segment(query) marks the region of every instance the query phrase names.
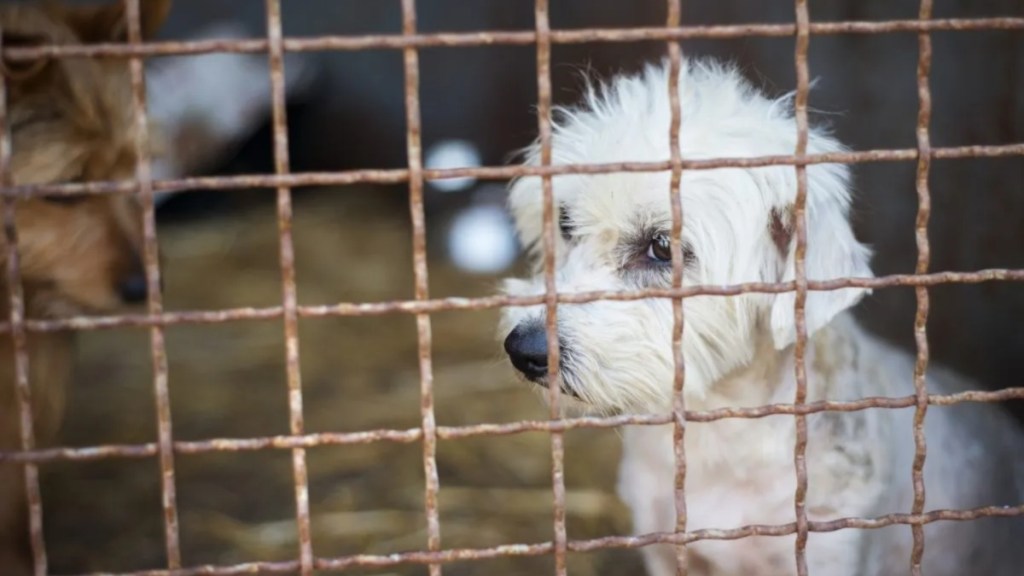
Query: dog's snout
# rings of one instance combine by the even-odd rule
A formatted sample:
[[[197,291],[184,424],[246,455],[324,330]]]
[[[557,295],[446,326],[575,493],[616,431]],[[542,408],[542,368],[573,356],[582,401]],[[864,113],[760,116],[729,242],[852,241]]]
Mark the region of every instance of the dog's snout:
[[[532,380],[540,379],[546,376],[548,371],[548,347],[545,327],[541,324],[533,323],[519,325],[509,334],[504,343],[504,347],[514,367],[525,376]]]
[[[129,274],[120,280],[118,287],[119,293],[123,301],[127,303],[137,303],[145,301],[148,291],[146,275],[140,271]]]

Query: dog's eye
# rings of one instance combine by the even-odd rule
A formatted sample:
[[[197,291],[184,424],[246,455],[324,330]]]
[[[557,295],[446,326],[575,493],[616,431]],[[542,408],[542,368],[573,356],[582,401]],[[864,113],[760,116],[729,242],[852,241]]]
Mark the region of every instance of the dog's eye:
[[[647,255],[649,259],[665,262],[671,262],[672,255],[670,238],[665,234],[657,234],[652,240],[648,248]]]
[[[565,208],[560,208],[559,215],[559,226],[563,239],[567,241],[571,240],[575,228]]]
[[[662,263],[671,263],[672,258],[671,241],[668,234],[660,233],[653,237],[650,243],[646,254],[649,259]],[[694,257],[692,251],[688,246],[684,245],[683,250],[684,264],[692,261]]]

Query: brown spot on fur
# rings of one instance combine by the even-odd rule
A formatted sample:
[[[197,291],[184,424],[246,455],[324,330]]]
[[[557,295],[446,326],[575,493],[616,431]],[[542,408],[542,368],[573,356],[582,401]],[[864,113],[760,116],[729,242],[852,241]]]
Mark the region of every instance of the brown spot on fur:
[[[84,181],[105,181],[132,178],[136,161],[129,70],[125,59],[82,58],[17,61],[4,58],[0,67],[7,89],[7,119],[11,135],[10,179],[15,185]],[[28,317],[55,317],[112,310],[122,304],[121,283],[141,271],[141,209],[135,197],[105,195],[73,198],[19,200],[15,205],[20,269]],[[4,45],[74,44],[124,41],[124,3],[114,0],[107,4],[78,6],[16,4],[0,6],[0,16]],[[64,392],[74,357],[73,340],[69,333],[31,334],[28,340],[34,426],[39,444],[52,442],[62,415]],[[4,576],[31,574],[26,546],[27,522],[21,467],[0,463],[0,565]],[[8,336],[0,340],[0,450],[20,447],[18,408],[14,394],[12,342]],[[151,36],[166,15],[170,0],[141,0],[144,35]],[[9,316],[6,279],[0,274],[0,316]],[[0,266],[6,261],[7,243],[0,237]]]
[[[774,244],[782,256],[787,256],[794,229],[794,218],[792,206],[781,209],[776,207],[771,210],[770,216],[769,231]]]

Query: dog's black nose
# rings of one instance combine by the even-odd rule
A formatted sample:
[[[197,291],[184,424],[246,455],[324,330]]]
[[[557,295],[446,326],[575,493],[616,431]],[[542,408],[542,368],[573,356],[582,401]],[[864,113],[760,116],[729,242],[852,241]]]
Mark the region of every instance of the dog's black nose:
[[[509,335],[504,342],[504,347],[514,367],[526,377],[531,380],[541,379],[548,374],[548,353],[546,331],[543,325],[535,323],[519,324]]]
[[[144,274],[140,273],[135,273],[129,275],[121,280],[118,287],[120,295],[123,301],[127,303],[138,303],[146,300],[148,291],[147,280]]]

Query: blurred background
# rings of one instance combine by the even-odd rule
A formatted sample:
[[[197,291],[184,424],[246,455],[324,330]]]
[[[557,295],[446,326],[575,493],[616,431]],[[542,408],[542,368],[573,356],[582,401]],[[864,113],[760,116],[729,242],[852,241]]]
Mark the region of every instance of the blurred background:
[[[298,172],[406,166],[401,52],[392,49],[295,55],[287,61],[292,170]],[[273,190],[189,191],[165,198],[159,214],[168,310],[278,305],[281,297]],[[150,61],[150,109],[175,141],[175,154],[156,167],[160,176],[273,173],[268,81],[261,56],[218,55]],[[300,303],[372,302],[413,297],[411,234],[405,186],[295,189],[295,243]],[[285,434],[289,430],[281,322],[252,322],[167,328],[174,437],[184,440]],[[415,319],[402,316],[302,320],[300,350],[308,432],[416,427],[420,421]],[[429,166],[499,165],[536,135],[534,47],[425,48],[420,56],[424,148]],[[157,463],[149,459],[44,466],[45,523],[52,569],[58,573],[159,568],[164,562]],[[295,558],[294,500],[288,451],[176,457],[182,541],[186,566]],[[421,550],[426,544],[420,445],[381,444],[318,448],[308,452],[314,549],[318,556]],[[439,443],[441,537],[445,547],[479,547],[551,539],[550,440],[543,433]],[[901,34],[813,37],[810,52],[815,114],[854,149],[915,148],[917,36]],[[1006,32],[942,32],[934,34],[932,145],[988,145],[1024,142],[1024,34]],[[931,266],[934,271],[1024,267],[1024,157],[933,162],[932,174]],[[426,202],[432,297],[491,295],[500,277],[523,271],[501,206],[504,183],[460,182],[428,186]],[[154,441],[156,435],[147,331],[112,330],[84,334],[62,442],[75,446]],[[458,425],[547,417],[541,401],[514,381],[494,334],[497,312],[444,312],[433,316],[434,361],[438,423]],[[987,390],[1024,385],[1019,364],[1024,350],[1024,286],[1006,283],[934,287],[928,327],[933,361],[946,363],[978,379]],[[858,235],[875,248],[876,274],[909,273],[914,270],[915,163],[860,164],[856,169]],[[613,494],[619,445],[614,431],[574,431],[566,437],[569,537],[586,538],[629,533],[629,516]],[[287,37],[401,32],[398,1],[304,0],[282,3]],[[663,43],[559,45],[553,50],[554,97],[559,104],[576,101],[581,69],[603,76],[635,69],[664,53]],[[419,0],[420,31],[532,30],[532,1]],[[684,42],[686,53],[735,59],[754,81],[776,95],[794,89],[793,38]],[[262,3],[177,1],[162,37],[261,37],[266,29]],[[666,18],[662,0],[551,0],[553,28],[657,26]],[[685,24],[792,23],[791,1],[729,0],[683,3]],[[872,330],[910,350],[915,302],[913,289],[884,289],[862,304],[858,314]],[[876,0],[811,1],[813,21],[916,19],[917,3]],[[572,575],[639,574],[639,557],[630,550],[570,555]],[[551,558],[513,558],[445,566],[445,575],[530,575],[550,572]],[[936,0],[936,17],[1023,16],[1020,0]],[[405,566],[353,574],[425,574],[424,566]]]

